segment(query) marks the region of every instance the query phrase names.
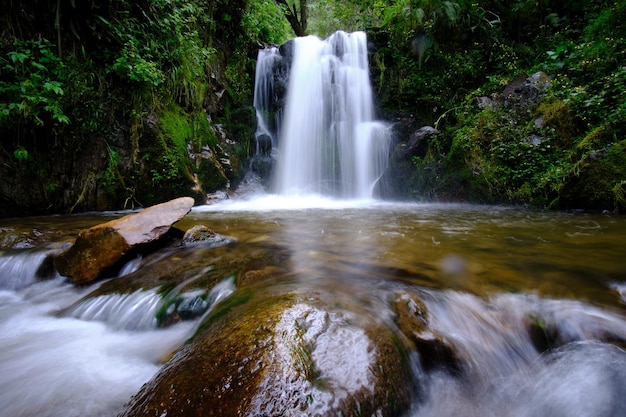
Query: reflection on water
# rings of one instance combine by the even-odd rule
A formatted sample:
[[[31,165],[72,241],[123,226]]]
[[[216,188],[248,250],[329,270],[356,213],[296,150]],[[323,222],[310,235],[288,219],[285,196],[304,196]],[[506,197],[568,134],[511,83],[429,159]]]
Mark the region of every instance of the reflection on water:
[[[270,197],[264,200],[229,202],[221,205],[197,207],[175,226],[183,230],[200,223],[239,242],[224,250],[201,250],[205,265],[194,265],[201,277],[217,268],[218,260],[227,256],[247,258],[263,252],[281,251],[281,268],[267,267],[261,285],[282,285],[302,294],[322,294],[356,321],[378,320],[393,323],[394,312],[389,300],[417,296],[425,302],[430,332],[452,345],[463,376],[428,369],[428,359],[412,353],[415,378],[421,386],[409,416],[513,416],[560,415],[618,416],[626,407],[626,352],[604,341],[626,341],[624,306],[626,302],[626,218],[600,214],[540,212],[507,207],[401,204],[300,199],[288,201]],[[110,214],[0,220],[0,241],[8,250],[0,253],[0,416],[115,416],[130,397],[160,369],[162,359],[189,337],[198,322],[179,323],[166,330],[154,330],[154,313],[159,303],[154,287],[124,295],[94,297],[78,302],[94,288],[75,288],[53,273],[42,278],[39,266],[49,253],[56,253],[82,229],[121,215]],[[359,344],[341,352],[346,356],[371,355]],[[151,260],[154,269],[174,263],[174,255]],[[230,280],[215,289],[226,297],[236,290]],[[302,306],[311,320],[321,313],[313,307]],[[363,335],[356,326],[346,334],[356,341]],[[223,277],[236,276],[240,271],[219,270]],[[145,267],[139,258],[127,272]],[[136,317],[141,320],[120,321],[116,317]],[[372,377],[364,369],[360,381]],[[288,326],[280,336],[289,338]],[[553,350],[551,355],[541,355],[542,350]]]
[[[341,205],[336,202],[329,208],[300,208],[315,205],[315,201],[305,201],[283,210],[270,209],[281,203],[273,199],[266,206],[261,202],[240,202],[223,206],[207,206],[196,208],[183,222],[200,222],[220,233],[234,235],[243,242],[266,240],[290,249],[292,269],[304,280],[322,279],[339,274],[352,276],[394,279],[442,289],[453,288],[481,295],[502,291],[534,292],[549,296],[583,299],[604,304],[619,305],[619,294],[610,290],[626,280],[626,219],[617,216],[594,214],[540,212],[513,208],[457,205],[419,205],[378,203],[367,205],[361,201]]]

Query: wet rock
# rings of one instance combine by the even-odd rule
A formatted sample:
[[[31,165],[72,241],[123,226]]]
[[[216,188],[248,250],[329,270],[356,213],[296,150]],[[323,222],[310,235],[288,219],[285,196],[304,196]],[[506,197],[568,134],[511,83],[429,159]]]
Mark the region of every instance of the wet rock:
[[[271,177],[272,171],[275,164],[275,159],[271,157],[267,156],[256,156],[251,159],[251,171],[255,174],[257,174],[261,181],[267,183]]]
[[[237,240],[234,238],[216,233],[207,227],[202,225],[195,225],[186,231],[182,239],[182,244],[187,246],[194,245],[201,245],[213,247],[221,246],[233,243]]]
[[[190,320],[200,316],[208,309],[209,303],[205,298],[198,296],[195,297],[185,298],[184,297],[178,305],[177,310],[178,314],[182,320]]]
[[[194,203],[193,199],[189,197],[184,197],[150,207],[140,212],[98,225],[80,232],[75,242],[69,249],[58,256],[55,261],[55,265],[60,275],[71,277],[75,284],[86,284],[95,280],[108,268],[114,265],[127,253],[134,248],[157,240],[169,231],[172,224],[184,217],[191,209]]]
[[[266,134],[261,134],[256,136],[257,150],[257,154],[261,155],[266,157],[271,156],[272,148],[272,140],[270,136]]]
[[[396,323],[405,335],[417,334],[421,333],[427,329],[427,311],[424,302],[416,297],[408,294],[402,294],[395,300],[394,311],[396,314]]]
[[[406,355],[399,350],[390,329],[379,323],[363,323],[355,313],[330,308],[317,298],[292,294],[260,294],[260,290],[253,291],[248,287],[239,290],[217,307],[203,323],[199,332],[190,343],[174,356],[164,369],[135,396],[122,416],[165,415],[169,417],[194,415],[213,416],[329,416],[374,415],[397,416],[406,411],[410,402],[411,379],[405,359]]]
[[[205,226],[201,225],[195,225],[186,231],[183,237],[182,242],[184,244],[191,244],[212,239],[216,237],[216,233]]]
[[[430,330],[428,322],[427,309],[425,303],[415,295],[404,293],[397,297],[394,304],[394,311],[396,314],[395,321],[402,333],[406,336],[409,341],[411,348],[419,353],[421,366],[425,371],[442,370],[457,374],[461,372],[461,362],[453,347],[441,336]]]
[[[525,326],[531,341],[538,352],[545,352],[560,348],[569,344],[593,340],[615,345],[624,348],[626,344],[626,327],[620,322],[619,317],[598,309],[594,309],[574,301],[564,301],[557,304],[549,301],[544,303],[541,311],[528,314],[524,321]]]
[[[409,130],[412,125],[412,119],[400,120],[394,127],[394,136],[397,140],[396,144],[392,146],[393,150],[389,159],[387,167],[375,187],[375,196],[385,199],[393,199],[402,198],[406,194],[406,190],[410,188],[409,182],[415,170],[415,166],[413,158],[422,158],[427,154],[428,147],[432,140],[439,132],[434,128],[430,126],[423,126],[417,129]]]
[[[205,203],[208,205],[214,204],[220,202],[230,199],[230,195],[226,191],[220,190],[213,193],[210,193],[206,195],[206,199]]]
[[[410,156],[414,156],[425,157],[428,147],[428,143],[432,137],[439,133],[436,129],[430,126],[424,126],[419,129],[411,134],[405,148],[405,152]]]

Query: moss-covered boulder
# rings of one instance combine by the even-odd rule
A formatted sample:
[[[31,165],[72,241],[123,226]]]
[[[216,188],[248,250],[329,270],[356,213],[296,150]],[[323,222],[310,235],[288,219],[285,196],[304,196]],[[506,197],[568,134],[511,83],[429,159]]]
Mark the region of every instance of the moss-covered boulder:
[[[170,417],[195,415],[212,416],[322,416],[401,415],[409,407],[412,384],[405,353],[398,343],[391,329],[380,321],[363,319],[354,311],[342,310],[323,301],[326,297],[320,294],[299,294],[267,289],[244,287],[222,303],[204,322],[193,340],[171,359],[158,375],[135,396],[122,416],[165,415]]]
[[[626,209],[626,139],[598,150],[591,152],[579,161],[567,178],[562,190],[559,203],[562,208],[573,209],[581,208],[622,212]]]

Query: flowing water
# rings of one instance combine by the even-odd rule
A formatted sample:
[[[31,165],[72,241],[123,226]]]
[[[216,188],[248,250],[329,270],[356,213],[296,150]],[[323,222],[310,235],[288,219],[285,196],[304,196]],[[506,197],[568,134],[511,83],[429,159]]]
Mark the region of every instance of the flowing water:
[[[370,200],[373,187],[384,168],[389,143],[388,126],[374,120],[364,33],[339,33],[324,41],[314,37],[295,39],[289,75],[271,76],[282,58],[275,47],[259,54],[255,98],[265,149],[280,147],[276,182],[280,193],[198,207],[175,226],[183,230],[199,224],[236,239],[236,243],[222,248],[191,247],[166,250],[130,261],[111,281],[77,288],[54,270],[52,258],[70,245],[80,230],[127,213],[111,213],[0,220],[0,417],[112,417],[123,411],[127,402],[194,333],[207,313],[247,285],[262,295],[267,286],[319,298],[338,310],[330,313],[303,302],[286,309],[276,325],[274,359],[289,362],[293,341],[296,337],[315,347],[308,357],[325,383],[316,385],[300,381],[319,411],[374,382],[375,351],[369,336],[357,323],[385,323],[395,342],[406,345],[412,395],[406,417],[499,416],[626,416],[626,218],[607,214],[541,212],[509,207],[388,203]],[[396,299],[423,315],[439,349],[417,349],[432,346],[423,332],[416,339],[402,326]],[[288,380],[273,381],[249,402],[253,410],[271,410]],[[158,326],[163,312],[169,310],[169,293],[191,312],[204,311],[164,328]],[[97,293],[98,287],[128,281],[142,272],[155,278],[139,290]],[[286,109],[274,113],[275,81],[288,83]],[[181,276],[163,298],[159,274]],[[208,287],[186,291],[188,283],[198,283],[208,275],[218,280]],[[240,276],[245,263],[255,263],[256,269]],[[334,200],[320,195],[356,198],[352,200]]]
[[[312,36],[294,39],[288,56],[282,57],[276,48],[259,51],[256,72],[255,99],[259,123],[257,134],[271,136],[273,146],[279,148],[275,180],[276,192],[283,195],[298,195],[314,193],[345,198],[371,198],[375,184],[386,168],[391,137],[388,124],[375,120],[373,98],[369,74],[366,34],[362,32],[349,33],[337,32],[325,40]],[[276,106],[275,78],[282,84],[287,84],[284,110],[269,116]]]
[[[626,257],[626,218],[606,214],[550,213],[515,208],[455,205],[397,204],[369,201],[337,201],[314,198],[291,200],[273,195],[260,199],[197,207],[176,226],[184,230],[198,223],[239,240],[229,251],[230,256],[250,257],[249,247],[284,248],[289,255],[274,279],[304,292],[322,289],[367,307],[372,317],[393,316],[387,300],[390,293],[418,291],[428,310],[431,328],[449,342],[465,365],[463,376],[427,369],[416,359],[411,373],[423,382],[408,416],[620,416],[626,409],[626,352],[619,347],[626,338]],[[14,248],[3,251],[0,261],[0,416],[114,416],[140,387],[156,374],[165,359],[192,334],[199,319],[181,322],[164,329],[156,327],[155,312],[160,302],[154,287],[124,295],[83,297],[97,287],[77,288],[46,266],[46,254],[55,253],[72,241],[80,228],[99,223],[121,214],[104,214],[1,220],[2,242]],[[543,353],[527,330],[529,316],[559,327],[560,347]],[[228,279],[213,288],[215,304],[236,290]],[[358,349],[334,340],[338,355]],[[143,267],[141,261],[134,261],[123,274]],[[216,257],[205,256],[207,269],[216,265]],[[164,266],[173,260],[165,256],[161,261]],[[238,272],[223,270],[225,278]]]

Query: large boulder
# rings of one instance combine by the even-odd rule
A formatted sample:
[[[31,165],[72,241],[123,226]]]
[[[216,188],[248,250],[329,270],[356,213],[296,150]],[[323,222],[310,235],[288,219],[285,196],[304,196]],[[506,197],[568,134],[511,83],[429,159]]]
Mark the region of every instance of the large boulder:
[[[194,339],[177,353],[155,378],[141,389],[121,416],[128,417],[151,415],[184,416],[198,415],[207,416],[340,416],[375,415],[396,416],[403,415],[409,406],[412,390],[412,382],[406,353],[397,342],[390,328],[370,316],[366,318],[354,311],[341,310],[321,300],[329,294],[268,294],[266,289],[246,287],[239,290],[217,307],[203,323]]]
[[[55,261],[55,266],[60,274],[72,278],[75,284],[87,284],[97,279],[108,268],[114,265],[133,248],[157,240],[170,230],[172,224],[184,217],[190,211],[194,204],[194,199],[189,197],[183,197],[153,206],[134,214],[130,215],[98,225],[80,232],[73,246],[58,256]]]

